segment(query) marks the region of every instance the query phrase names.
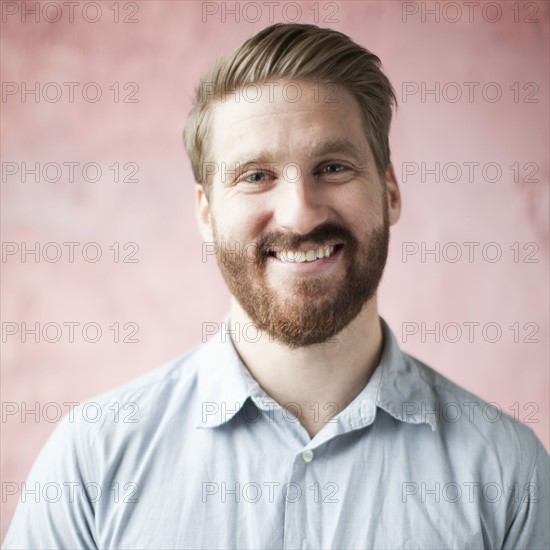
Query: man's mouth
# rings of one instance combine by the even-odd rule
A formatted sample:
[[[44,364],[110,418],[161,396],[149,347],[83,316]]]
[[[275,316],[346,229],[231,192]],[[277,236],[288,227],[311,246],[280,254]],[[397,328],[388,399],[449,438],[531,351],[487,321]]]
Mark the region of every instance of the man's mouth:
[[[294,250],[290,249],[272,250],[269,251],[269,256],[274,257],[283,262],[296,263],[302,263],[313,262],[319,259],[330,258],[342,248],[344,244],[338,243],[336,244],[321,246],[322,247]]]

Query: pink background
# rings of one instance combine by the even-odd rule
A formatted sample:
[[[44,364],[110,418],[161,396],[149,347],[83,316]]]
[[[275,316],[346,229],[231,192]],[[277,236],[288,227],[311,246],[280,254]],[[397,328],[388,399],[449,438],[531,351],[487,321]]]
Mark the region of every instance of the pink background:
[[[2,159],[4,163],[79,162],[72,184],[66,170],[58,183],[6,175],[2,182],[2,240],[19,244],[78,242],[75,262],[70,264],[66,248],[57,264],[13,254],[2,260],[2,322],[23,323],[96,322],[104,330],[97,344],[84,341],[78,328],[71,344],[66,330],[58,343],[21,341],[21,334],[6,336],[2,354],[2,401],[20,409],[38,406],[39,416],[2,415],[2,482],[21,483],[55,423],[46,419],[56,415],[49,403],[81,402],[144,373],[200,343],[204,322],[219,322],[228,309],[228,294],[212,256],[206,264],[201,261],[201,242],[195,220],[193,178],[180,138],[195,85],[216,57],[229,51],[271,22],[295,19],[297,10],[281,1],[272,21],[267,7],[260,1],[260,19],[254,24],[255,6],[247,7],[237,23],[231,14],[206,16],[202,9],[214,10],[214,2],[140,1],[134,23],[113,22],[112,2],[101,2],[102,15],[97,23],[86,22],[77,7],[71,24],[66,7],[59,22],[21,20],[21,3],[5,2],[20,11],[2,22],[2,81],[18,83],[79,82],[72,104],[66,86],[58,103],[16,94],[2,98]],[[455,9],[422,18],[422,11],[444,3],[357,2],[301,2],[299,22],[313,22],[340,30],[379,55],[400,99],[399,109],[391,131],[392,155],[403,197],[403,217],[393,229],[390,256],[380,291],[380,311],[401,341],[401,324],[459,323],[465,330],[458,343],[412,336],[401,346],[456,382],[511,414],[516,410],[549,449],[548,298],[548,3],[529,2],[514,13],[515,2],[500,2],[502,14],[496,22],[497,11],[474,12],[472,23],[463,4],[459,18]],[[478,242],[473,262],[468,261],[466,247],[458,263],[413,255],[404,263],[401,251],[404,241],[421,244]],[[403,177],[403,162],[433,165],[458,162],[466,174],[456,183],[428,175]],[[456,87],[447,86],[439,102],[416,93],[403,102],[401,91],[404,83],[460,83],[464,97],[453,104]],[[137,323],[139,343],[113,343],[112,324]],[[137,183],[114,183],[112,163],[138,163]],[[137,263],[113,262],[112,243],[138,243]],[[137,103],[113,102],[112,83],[119,82],[123,99],[131,90],[122,90],[126,82],[138,83]],[[104,255],[97,263],[82,261],[82,244],[98,242]],[[2,538],[6,530],[18,497],[2,495]],[[88,82],[98,82],[104,94],[96,104],[83,100],[81,89]],[[485,342],[480,328],[491,321],[502,327],[502,339],[496,343]],[[99,163],[103,175],[97,183],[83,180],[80,167],[89,162]],[[513,323],[519,323],[521,341],[528,336],[525,323],[536,323],[538,343],[514,342]],[[495,264],[484,260],[480,249],[491,241],[502,247],[502,258]],[[502,168],[501,181],[487,182],[479,168],[492,161]],[[490,103],[480,92],[491,81],[502,89],[502,99]],[[524,243],[536,243],[538,263],[525,263]],[[521,181],[537,166],[536,181],[514,182],[513,163],[519,163]],[[465,162],[480,162],[473,182],[468,181]],[[120,18],[131,17],[132,3],[119,2]],[[470,343],[464,322],[481,323]],[[464,82],[478,82],[470,103]],[[520,242],[520,260],[517,264],[509,247]],[[519,102],[509,87],[519,82]],[[45,17],[55,19],[53,7]],[[524,103],[529,95],[539,102]],[[456,251],[446,248],[450,260]],[[403,16],[416,7],[419,13]]]

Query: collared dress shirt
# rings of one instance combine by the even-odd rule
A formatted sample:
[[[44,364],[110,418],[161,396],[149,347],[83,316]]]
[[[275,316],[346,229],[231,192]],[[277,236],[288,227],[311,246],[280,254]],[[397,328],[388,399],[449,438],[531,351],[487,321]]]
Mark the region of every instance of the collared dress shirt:
[[[222,331],[184,355],[122,387],[78,406],[60,422],[33,465],[3,546],[7,549],[275,549],[523,549],[549,548],[549,456],[531,428],[461,388],[416,359],[400,351],[393,333],[381,318],[384,340],[382,356],[368,383],[348,406],[336,414],[312,439],[298,421],[292,405],[280,406],[259,385],[239,358],[231,338]],[[318,406],[321,420],[335,412],[330,407]]]

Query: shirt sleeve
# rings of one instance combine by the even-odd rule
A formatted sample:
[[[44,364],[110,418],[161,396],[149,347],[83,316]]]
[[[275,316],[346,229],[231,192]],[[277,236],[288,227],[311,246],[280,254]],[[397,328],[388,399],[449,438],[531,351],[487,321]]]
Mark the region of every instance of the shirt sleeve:
[[[525,483],[518,483],[515,494],[516,511],[503,543],[502,549],[527,549],[531,550],[540,549],[548,550],[550,546],[550,457],[537,437],[533,433],[533,438],[535,442],[534,462],[529,476]],[[526,452],[523,458],[527,463],[527,457],[531,455]]]
[[[89,488],[93,486],[84,474],[75,439],[76,426],[72,417],[66,415],[56,427],[39,454],[31,469],[26,482],[21,485],[20,498],[3,546],[5,550],[18,549],[97,549],[94,534],[94,496]]]

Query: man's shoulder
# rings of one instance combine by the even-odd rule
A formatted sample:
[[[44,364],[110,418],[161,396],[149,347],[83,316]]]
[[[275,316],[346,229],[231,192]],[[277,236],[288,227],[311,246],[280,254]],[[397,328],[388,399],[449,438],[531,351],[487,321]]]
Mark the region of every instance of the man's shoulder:
[[[536,424],[538,418],[526,416],[521,422],[517,408],[512,402],[508,404],[484,399],[456,383],[412,355],[403,352],[404,359],[410,369],[417,373],[420,384],[425,385],[425,400],[417,405],[420,409],[420,413],[426,417],[430,416],[436,420],[437,431],[446,439],[457,438],[458,444],[465,445],[472,449],[477,446],[485,452],[512,453],[516,456],[533,457],[543,448],[532,427],[523,421],[530,420]]]
[[[200,366],[204,361],[208,348],[207,343],[196,346],[156,367],[152,370],[116,387],[87,399],[74,408],[63,420],[65,424],[73,425],[75,432],[93,439],[100,434],[104,435],[122,430],[130,433],[147,428],[161,421],[163,417],[175,414],[185,414],[194,399],[197,387]]]
[[[99,403],[109,403],[123,398],[128,399],[133,398],[141,400],[146,397],[167,391],[176,391],[183,386],[192,384],[197,372],[204,346],[200,345],[191,348],[183,353],[155,367],[151,370],[123,384],[95,396],[93,400]]]

